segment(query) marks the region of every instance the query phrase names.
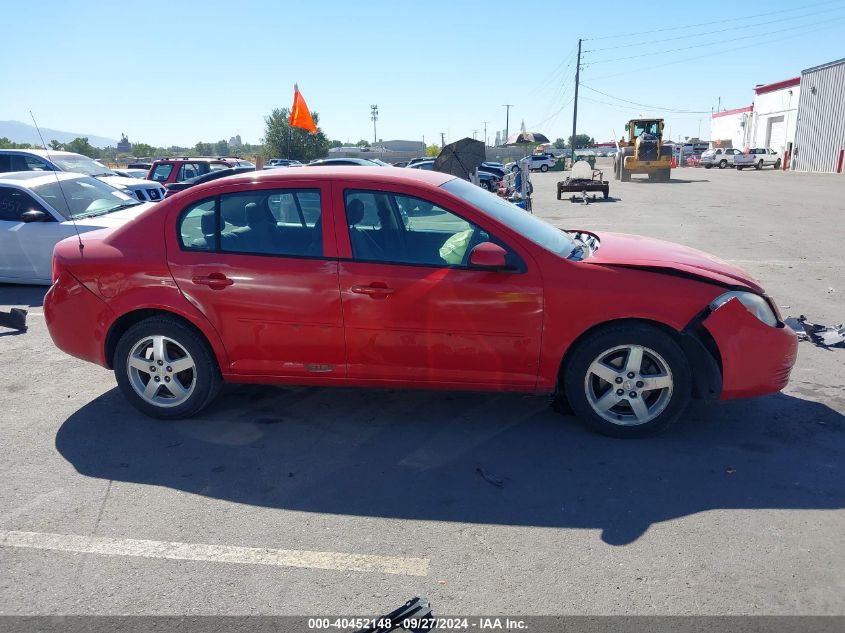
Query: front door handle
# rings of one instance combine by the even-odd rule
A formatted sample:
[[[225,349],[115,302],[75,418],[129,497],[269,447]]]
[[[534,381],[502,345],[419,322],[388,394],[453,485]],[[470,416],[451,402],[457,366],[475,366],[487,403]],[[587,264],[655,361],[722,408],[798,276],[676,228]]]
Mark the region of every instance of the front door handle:
[[[217,290],[227,288],[225,287],[230,286],[235,282],[224,274],[215,272],[205,276],[195,276],[191,279],[193,283],[199,285],[205,285]]]
[[[358,294],[362,294],[370,296],[374,298],[384,298],[394,292],[394,289],[389,287],[382,282],[374,282],[367,286],[355,285],[351,287],[351,292]]]

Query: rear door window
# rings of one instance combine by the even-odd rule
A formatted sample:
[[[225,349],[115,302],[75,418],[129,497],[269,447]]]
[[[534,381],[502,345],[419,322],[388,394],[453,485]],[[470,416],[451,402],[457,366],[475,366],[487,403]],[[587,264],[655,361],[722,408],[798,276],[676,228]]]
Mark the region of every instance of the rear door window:
[[[173,164],[160,164],[155,167],[151,176],[151,180],[159,182],[166,182],[170,176],[172,172],[173,168]]]

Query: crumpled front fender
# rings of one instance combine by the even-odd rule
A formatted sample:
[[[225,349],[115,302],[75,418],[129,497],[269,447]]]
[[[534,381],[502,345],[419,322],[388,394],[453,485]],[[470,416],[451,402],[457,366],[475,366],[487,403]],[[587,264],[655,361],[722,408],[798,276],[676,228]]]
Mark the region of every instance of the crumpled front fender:
[[[722,368],[722,388],[720,399],[724,400],[762,395],[779,391],[787,385],[791,370],[797,358],[798,339],[792,330],[782,324],[775,327],[764,324],[751,313],[738,299],[734,298],[719,307],[703,320],[702,324],[711,335],[719,351]]]

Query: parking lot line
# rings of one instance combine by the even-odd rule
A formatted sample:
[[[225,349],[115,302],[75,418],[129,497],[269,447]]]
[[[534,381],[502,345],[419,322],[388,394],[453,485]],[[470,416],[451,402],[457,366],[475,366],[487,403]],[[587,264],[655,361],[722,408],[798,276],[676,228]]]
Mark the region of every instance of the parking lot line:
[[[375,555],[218,545],[88,536],[4,530],[0,530],[0,546],[115,556],[121,556],[237,564],[266,565],[331,570],[372,572],[411,576],[427,576],[429,560],[425,558],[392,557]]]

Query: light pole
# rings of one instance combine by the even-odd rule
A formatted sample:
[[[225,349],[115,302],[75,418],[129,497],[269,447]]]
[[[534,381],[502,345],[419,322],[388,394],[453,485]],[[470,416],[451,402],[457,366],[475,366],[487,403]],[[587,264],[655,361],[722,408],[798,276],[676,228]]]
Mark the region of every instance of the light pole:
[[[378,119],[378,104],[374,104],[369,107],[371,107],[371,119],[373,123],[374,137],[373,145],[376,146],[377,140],[376,123]]]
[[[487,140],[487,121],[485,121],[483,122],[484,128],[484,143],[486,147],[488,145]]]
[[[503,104],[503,107],[506,107],[506,117],[505,138],[503,144],[507,143],[507,138],[509,135],[509,110],[514,104]]]

